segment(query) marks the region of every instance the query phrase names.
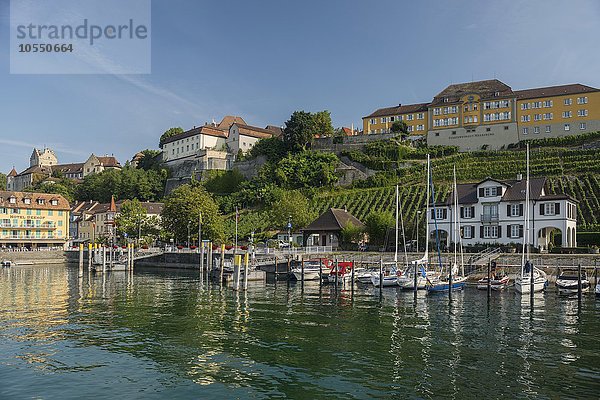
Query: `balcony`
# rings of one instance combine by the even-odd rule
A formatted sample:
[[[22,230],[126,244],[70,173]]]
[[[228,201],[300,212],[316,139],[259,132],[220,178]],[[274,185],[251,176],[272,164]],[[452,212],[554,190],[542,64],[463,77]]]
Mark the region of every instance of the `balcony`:
[[[480,217],[481,222],[484,223],[497,223],[499,220],[499,215],[497,214],[481,214]]]

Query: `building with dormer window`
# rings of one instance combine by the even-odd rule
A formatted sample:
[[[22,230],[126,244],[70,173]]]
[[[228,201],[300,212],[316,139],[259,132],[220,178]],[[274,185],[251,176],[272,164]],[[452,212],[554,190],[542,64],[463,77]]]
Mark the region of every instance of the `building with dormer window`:
[[[459,219],[463,244],[467,246],[478,244],[522,244],[525,230],[524,214],[525,210],[526,181],[519,175],[516,180],[504,181],[487,178],[479,183],[457,184],[459,209],[457,213]],[[542,250],[547,250],[552,231],[562,233],[562,247],[576,247],[577,215],[577,200],[563,194],[553,195],[547,193],[545,188],[546,178],[530,178],[530,234],[529,243]],[[444,202],[429,206],[429,232],[435,242],[436,222],[441,243],[448,245],[456,241],[454,223],[453,194]]]

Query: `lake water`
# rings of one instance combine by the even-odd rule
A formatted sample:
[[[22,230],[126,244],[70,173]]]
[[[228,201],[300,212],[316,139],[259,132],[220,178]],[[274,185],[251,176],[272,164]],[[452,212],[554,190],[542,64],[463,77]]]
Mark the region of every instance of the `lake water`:
[[[78,278],[77,269],[63,266],[9,267],[0,270],[0,398],[62,399],[77,398],[293,398],[297,399],[348,398],[598,398],[600,393],[600,301],[587,294],[579,307],[577,299],[559,297],[553,292],[536,295],[533,305],[513,292],[493,293],[488,303],[486,292],[469,289],[455,295],[450,305],[445,295],[425,295],[385,288],[381,299],[378,289],[335,290],[317,283],[251,285],[246,294],[205,284],[195,272],[136,271],[133,277],[123,273]]]

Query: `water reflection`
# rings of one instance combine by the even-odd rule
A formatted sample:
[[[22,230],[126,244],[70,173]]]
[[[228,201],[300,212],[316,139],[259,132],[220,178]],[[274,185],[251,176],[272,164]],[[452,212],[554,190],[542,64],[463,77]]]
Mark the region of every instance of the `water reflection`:
[[[250,285],[247,292],[218,287],[200,277],[196,271],[89,274],[60,266],[2,269],[0,273],[0,361],[0,376],[13,387],[34,398],[37,392],[27,390],[32,382],[58,388],[64,379],[77,379],[92,393],[98,388],[119,397],[132,388],[149,388],[161,398],[184,393],[189,397],[284,397],[301,398],[344,397],[370,398],[374,397],[471,398],[476,395],[490,397],[594,397],[600,376],[597,333],[600,328],[600,309],[591,297],[584,298],[580,313],[576,299],[560,299],[552,293],[537,294],[532,304],[528,296],[517,296],[513,292],[493,293],[489,300],[485,292],[470,290],[455,294],[450,304],[446,296],[430,296],[386,288],[381,297],[374,287],[332,287],[310,282],[304,284]],[[114,382],[108,388],[101,382]]]

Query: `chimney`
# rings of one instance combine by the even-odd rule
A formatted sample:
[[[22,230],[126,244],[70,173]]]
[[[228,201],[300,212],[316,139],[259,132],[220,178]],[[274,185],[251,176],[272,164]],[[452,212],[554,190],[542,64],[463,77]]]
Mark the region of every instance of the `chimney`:
[[[523,177],[522,173],[518,173],[516,177],[517,181],[522,181]]]

